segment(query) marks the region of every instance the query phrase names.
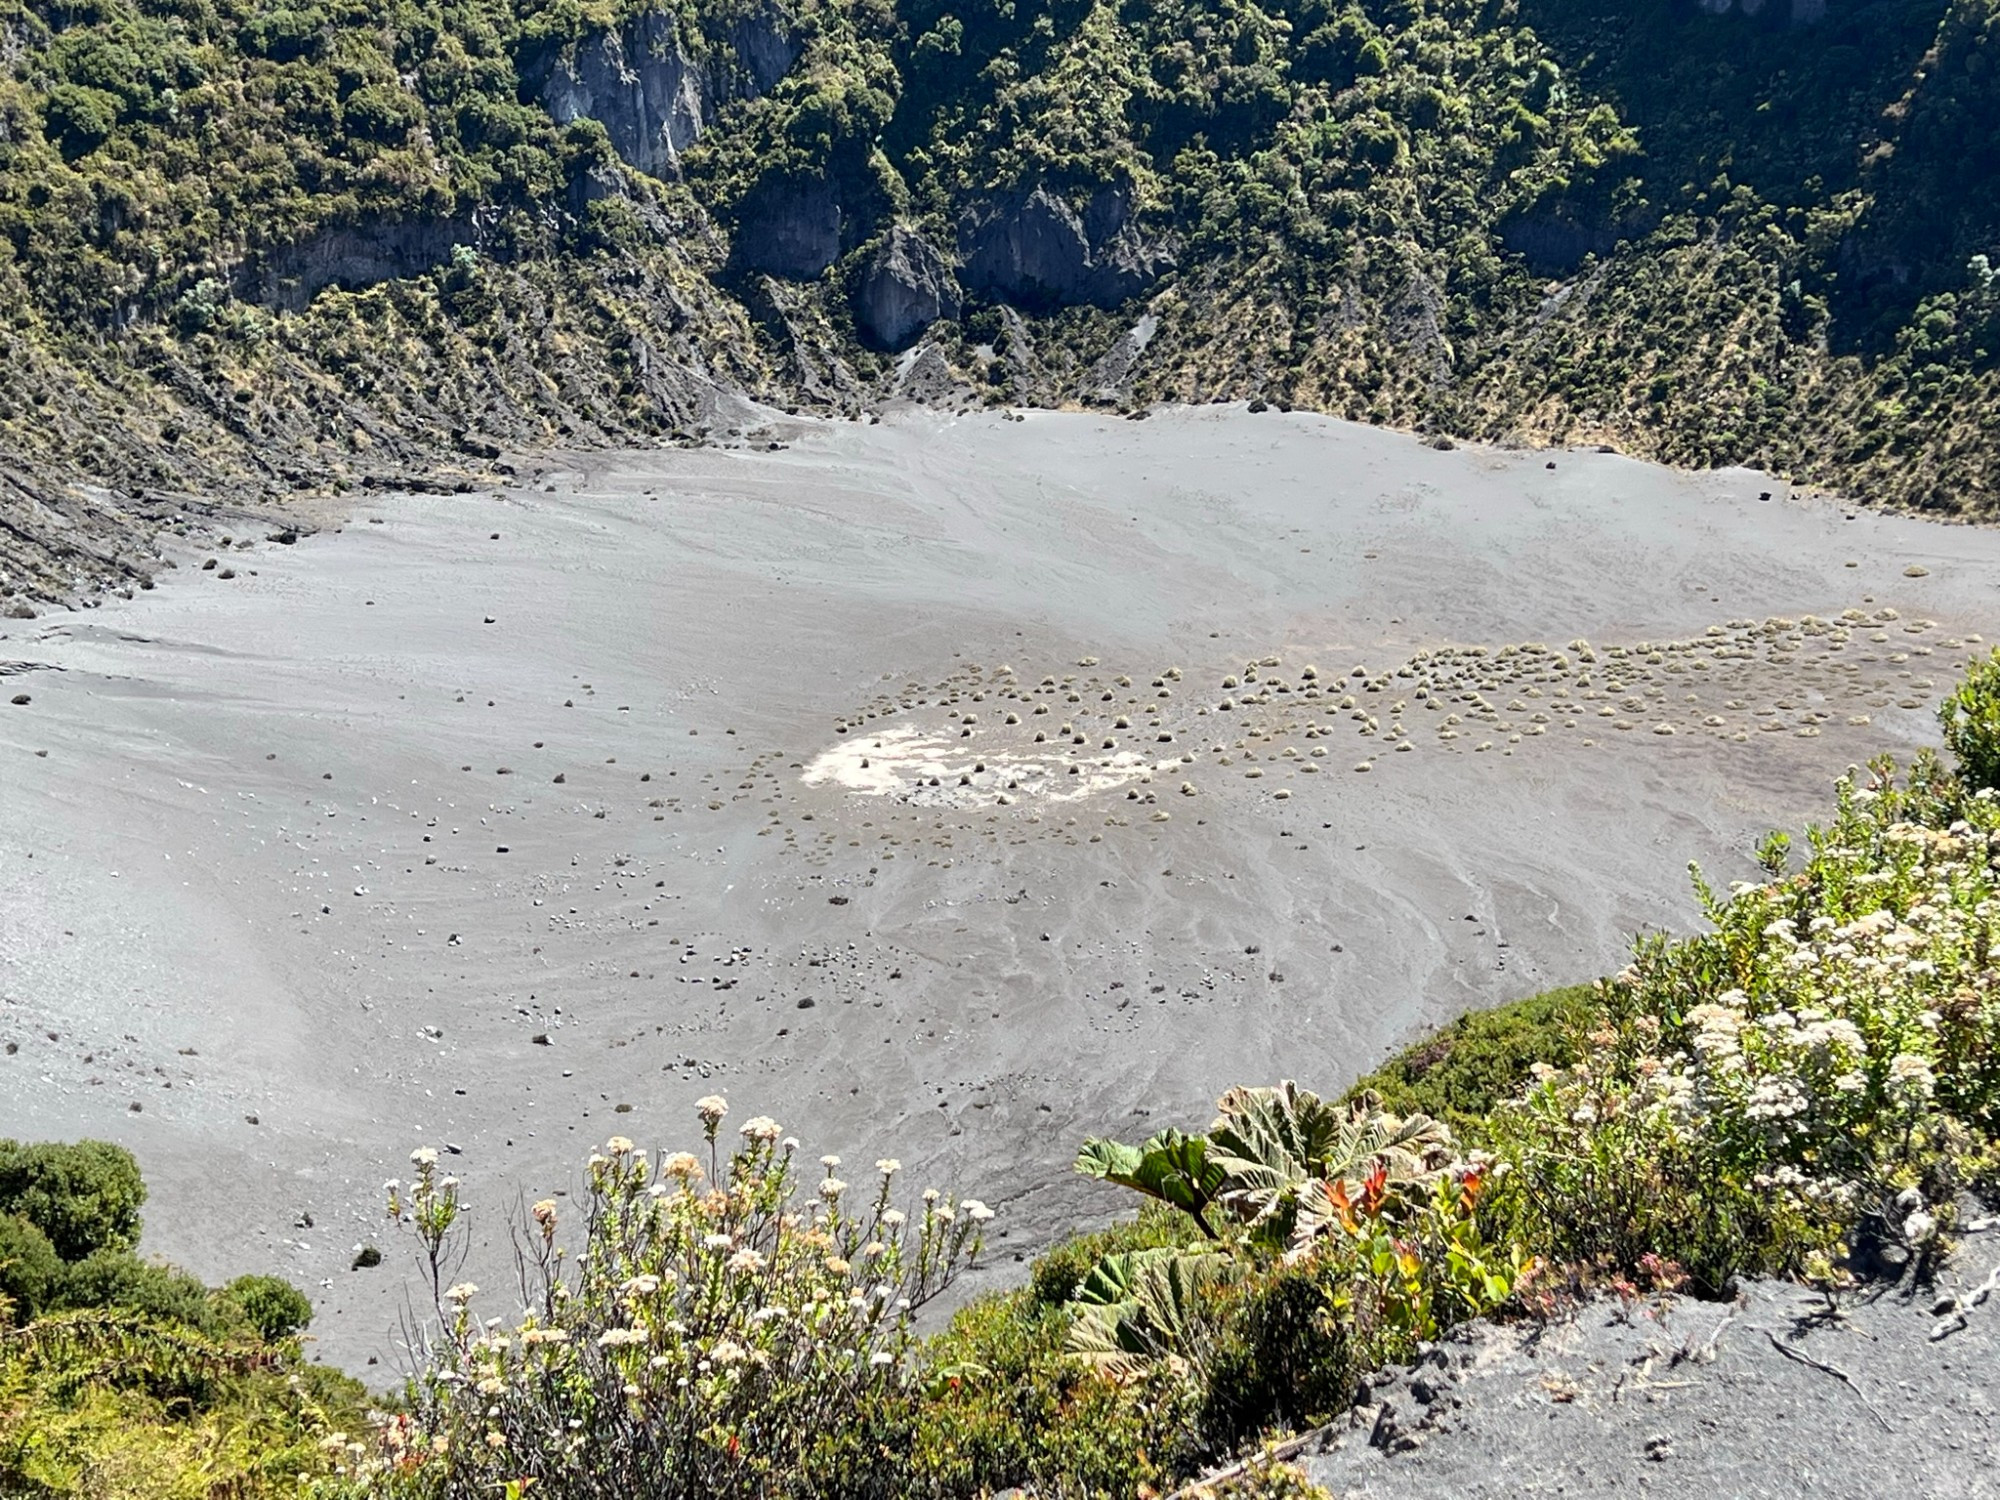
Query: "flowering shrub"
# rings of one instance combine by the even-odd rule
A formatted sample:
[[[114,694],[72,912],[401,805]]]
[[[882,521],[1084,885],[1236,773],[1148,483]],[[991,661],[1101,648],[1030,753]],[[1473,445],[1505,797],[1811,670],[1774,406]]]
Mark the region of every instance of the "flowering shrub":
[[[717,1140],[726,1105],[715,1098],[701,1102],[707,1159],[682,1151],[656,1161],[622,1137],[591,1157],[575,1247],[565,1243],[563,1212],[552,1199],[534,1205],[521,1259],[528,1306],[516,1319],[482,1318],[480,1289],[462,1281],[437,1291],[442,1333],[409,1393],[409,1417],[387,1429],[391,1450],[379,1482],[447,1496],[541,1492],[566,1496],[767,1497],[824,1490],[828,1475],[865,1459],[854,1451],[874,1405],[910,1388],[917,1345],[912,1318],[977,1257],[989,1209],[928,1190],[908,1213],[891,1202],[899,1162],[880,1160],[867,1189],[850,1188],[830,1156],[808,1201],[800,1202],[797,1145],[768,1117],[748,1120],[726,1161]],[[429,1267],[445,1267],[458,1218],[454,1186],[436,1178],[434,1155],[418,1151],[414,1183],[391,1185],[391,1212],[415,1225]]]
[[[1528,1217],[1564,1259],[1604,1257],[1629,1267],[1647,1249],[1673,1255],[1713,1287],[1752,1266],[1796,1270],[1823,1258],[1857,1217],[1872,1216],[1913,1251],[1930,1242],[1949,1207],[1960,1163],[2000,1128],[2000,1006],[1992,966],[2000,925],[2000,803],[1990,789],[1970,794],[1926,757],[1899,781],[1889,761],[1874,765],[1865,783],[1841,782],[1835,821],[1810,835],[1810,857],[1795,873],[1774,853],[1771,879],[1718,894],[1696,879],[1714,931],[1687,940],[1643,942],[1632,965],[1603,990],[1603,1016],[1571,1068],[1542,1067],[1526,1099],[1493,1122],[1519,1172]]]

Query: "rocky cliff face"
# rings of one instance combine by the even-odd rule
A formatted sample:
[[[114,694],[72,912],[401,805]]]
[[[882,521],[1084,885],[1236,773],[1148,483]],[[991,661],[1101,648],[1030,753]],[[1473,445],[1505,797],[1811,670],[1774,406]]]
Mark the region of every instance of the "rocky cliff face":
[[[422,274],[450,257],[457,246],[475,243],[474,225],[468,218],[432,218],[341,227],[326,230],[270,253],[249,277],[251,295],[266,305],[296,312],[305,308],[320,291],[332,285],[355,291],[383,281]]]
[[[1817,23],[1825,17],[1829,0],[1696,0],[1697,7],[1705,13],[1718,16],[1737,12],[1747,17],[1762,17],[1794,26],[1809,26]]]
[[[732,266],[806,281],[816,278],[840,256],[846,218],[834,186],[823,178],[773,177],[758,184],[742,203],[732,244]]]
[[[857,325],[868,341],[893,352],[903,349],[934,322],[958,317],[961,306],[960,290],[946,258],[922,236],[903,225],[895,225],[871,259],[855,291],[854,308]]]
[[[588,117],[603,124],[622,160],[639,170],[660,178],[677,174],[680,154],[704,132],[719,107],[733,99],[758,97],[777,83],[796,61],[800,50],[787,18],[772,8],[732,24],[723,42],[691,56],[675,16],[664,10],[649,11],[616,28],[582,40],[572,51],[552,55],[528,71],[542,104],[559,123]]]
[[[1170,245],[1144,235],[1132,218],[1130,192],[1120,184],[1099,188],[1080,212],[1064,198],[1040,184],[1030,192],[988,200],[967,210],[958,227],[963,279],[968,287],[1034,310],[1077,305],[1116,306],[1145,291],[1174,261]]]

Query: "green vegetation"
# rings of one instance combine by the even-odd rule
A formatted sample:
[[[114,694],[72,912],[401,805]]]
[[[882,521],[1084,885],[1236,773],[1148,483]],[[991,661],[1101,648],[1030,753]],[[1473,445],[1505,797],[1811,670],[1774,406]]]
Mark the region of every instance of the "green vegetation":
[[[1126,266],[1124,280],[1077,282],[1081,261],[1010,291],[1028,321],[1008,323],[984,281],[937,336],[972,398],[1034,402],[1262,399],[1457,436],[1599,441],[1689,465],[1747,462],[1883,502],[1983,515],[1997,489],[1990,410],[2000,352],[1996,0],[1853,0],[1808,27],[1645,0],[1254,0],[1141,6],[1109,0],[955,11],[938,0],[592,0],[401,0],[394,6],[237,0],[98,0],[52,8],[0,0],[0,462],[44,488],[84,476],[136,494],[230,488],[279,494],[407,475],[445,455],[474,472],[502,447],[699,433],[708,381],[814,409],[852,410],[894,376],[856,337],[852,299],[889,224],[906,221],[955,258],[969,226],[1039,187],[1078,213],[1097,268]],[[549,80],[620,28],[641,65],[695,69],[707,130],[662,180],[620,161],[646,125],[614,88],[570,124],[549,112]],[[1130,373],[1108,389],[1092,369],[1145,306],[1159,327]],[[796,59],[760,96],[741,38]],[[72,576],[53,564],[5,587],[49,598]],[[761,275],[758,258],[804,235],[785,255],[824,274]]]
[[[0,1143],[0,1492],[43,1500],[242,1496],[302,1493],[300,1475],[312,1480],[328,1474],[328,1443],[336,1431],[360,1434],[370,1422],[357,1383],[303,1360],[298,1337],[311,1319],[311,1305],[298,1290],[273,1276],[244,1276],[219,1289],[134,1254],[144,1189],[136,1162],[123,1148],[87,1140],[72,1145]]]
[[[1364,1375],[1472,1316],[1537,1314],[1582,1291],[1724,1293],[1746,1273],[1793,1274],[1833,1291],[1864,1277],[1922,1272],[1946,1252],[1961,1203],[1993,1191],[2000,1145],[2000,1015],[1988,968],[2000,929],[2000,793],[1924,754],[1903,772],[1886,759],[1840,783],[1833,821],[1807,833],[1797,869],[1785,839],[1759,851],[1768,878],[1715,891],[1695,875],[1710,929],[1686,939],[1642,938],[1627,969],[1603,984],[1554,992],[1449,1028],[1407,1050],[1336,1102],[1289,1084],[1228,1090],[1205,1131],[1163,1130],[1140,1144],[1087,1140],[1077,1170],[1143,1198],[1137,1219],[1067,1241],[1037,1261],[1026,1287],[973,1301],[931,1338],[915,1337],[909,1318],[978,1256],[986,1209],[926,1191],[907,1214],[894,1206],[897,1164],[885,1160],[858,1195],[829,1157],[810,1196],[797,1169],[801,1149],[767,1118],[748,1121],[726,1162],[718,1143],[723,1101],[702,1102],[705,1149],[652,1162],[622,1139],[591,1160],[588,1199],[560,1224],[554,1201],[535,1205],[524,1260],[531,1307],[513,1327],[474,1317],[478,1288],[438,1284],[461,1224],[455,1188],[420,1150],[415,1183],[392,1190],[391,1215],[414,1228],[435,1288],[439,1342],[379,1447],[339,1453],[340,1476],[374,1492],[423,1496],[535,1490],[568,1496],[630,1493],[977,1497],[1019,1484],[1053,1496],[1115,1496],[1159,1489],[1345,1411]],[[2000,683],[2000,652],[1970,674],[1948,713],[1984,723]],[[1266,1465],[1241,1494],[1300,1494],[1297,1476]],[[1457,1126],[1411,1107],[1428,1095]]]
[[[1366,1093],[1376,1094],[1387,1108],[1404,1113],[1424,1113],[1444,1120],[1461,1134],[1522,1090],[1535,1063],[1568,1066],[1576,1060],[1576,1039],[1586,1028],[1597,998],[1596,986],[1582,985],[1557,989],[1486,1010],[1470,1012],[1407,1047],[1353,1085],[1344,1098],[1351,1101]]]

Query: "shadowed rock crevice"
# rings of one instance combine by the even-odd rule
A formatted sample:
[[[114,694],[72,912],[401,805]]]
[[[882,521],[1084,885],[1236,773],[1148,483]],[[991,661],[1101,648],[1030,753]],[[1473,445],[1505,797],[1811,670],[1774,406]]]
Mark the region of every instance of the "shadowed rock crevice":
[[[1144,232],[1134,218],[1130,189],[1120,184],[1098,188],[1080,208],[1043,184],[1028,193],[988,199],[965,210],[958,231],[964,284],[971,289],[1034,311],[1081,305],[1114,307],[1148,290],[1175,262],[1171,244]]]

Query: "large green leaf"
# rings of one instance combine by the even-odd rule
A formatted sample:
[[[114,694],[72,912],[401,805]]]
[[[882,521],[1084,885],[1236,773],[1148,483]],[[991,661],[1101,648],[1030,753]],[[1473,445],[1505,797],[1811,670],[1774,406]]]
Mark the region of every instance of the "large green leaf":
[[[1078,1314],[1066,1337],[1065,1350],[1106,1373],[1124,1378],[1162,1361],[1182,1369],[1201,1364],[1207,1343],[1208,1303],[1217,1285],[1238,1272],[1235,1260],[1217,1252],[1186,1252],[1165,1248],[1108,1256],[1095,1268],[1078,1295]],[[1085,1301],[1085,1289],[1097,1296],[1115,1300]]]
[[[1334,1106],[1287,1080],[1274,1087],[1232,1089],[1219,1100],[1219,1116],[1210,1128],[1208,1160],[1226,1175],[1217,1197],[1228,1210],[1269,1237],[1288,1241],[1301,1227],[1301,1206],[1314,1229],[1325,1221],[1331,1208],[1330,1188],[1345,1182],[1351,1196],[1378,1167],[1392,1184],[1425,1180],[1443,1165],[1453,1145],[1448,1127],[1426,1115],[1399,1116],[1381,1109],[1378,1097],[1366,1093],[1350,1107]]]
[[[1167,1246],[1104,1255],[1076,1289],[1071,1300],[1080,1305],[1112,1306],[1136,1302],[1138,1293],[1135,1289],[1145,1266],[1185,1254],[1179,1247]]]
[[[1076,1160],[1077,1172],[1131,1188],[1187,1212],[1207,1236],[1215,1237],[1206,1213],[1224,1182],[1224,1171],[1212,1158],[1208,1139],[1167,1128],[1137,1147],[1118,1142],[1093,1138],[1086,1141]]]

